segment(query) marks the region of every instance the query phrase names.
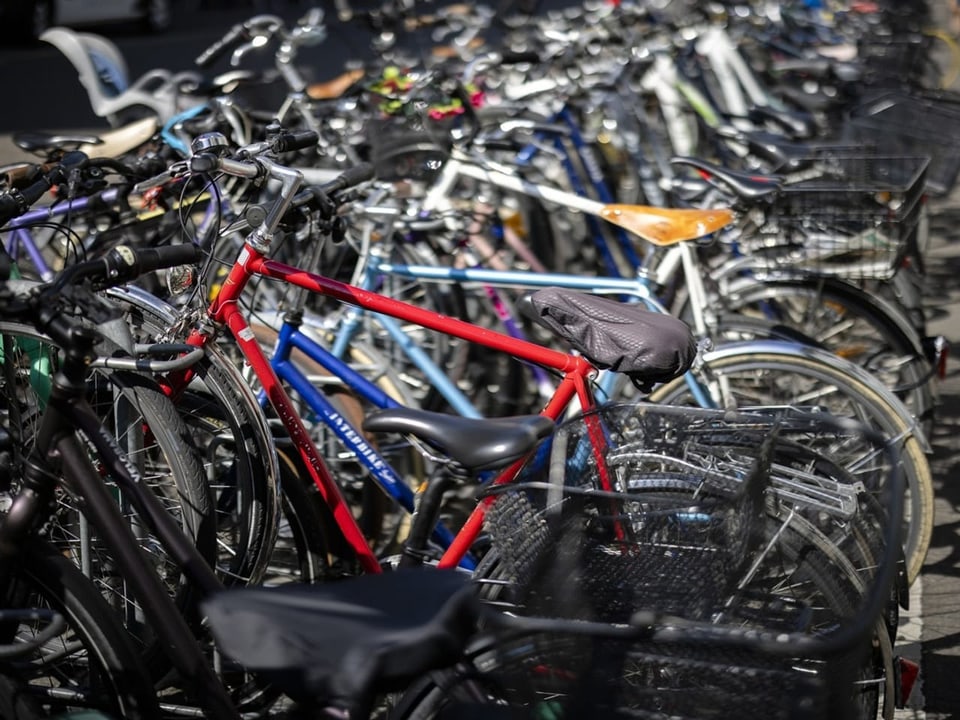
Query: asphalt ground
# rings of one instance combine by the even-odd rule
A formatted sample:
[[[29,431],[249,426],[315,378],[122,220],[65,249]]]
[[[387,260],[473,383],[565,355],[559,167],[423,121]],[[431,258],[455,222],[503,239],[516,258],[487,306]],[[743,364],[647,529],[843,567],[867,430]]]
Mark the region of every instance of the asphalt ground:
[[[925,292],[929,333],[943,335],[954,345],[956,357],[948,360],[946,376],[939,384],[939,402],[930,458],[937,492],[935,529],[926,563],[912,593],[910,611],[903,614],[897,651],[920,662],[921,676],[908,709],[898,711],[898,718],[960,719],[960,493],[960,253],[960,189],[955,189],[948,197],[930,199],[931,241],[926,257]],[[69,64],[49,48],[0,46],[0,85],[4,90],[4,100],[0,102],[0,164],[25,158],[10,141],[10,133],[30,129],[93,130],[107,126],[90,112],[87,98]],[[188,69],[193,58],[232,24],[250,16],[254,10],[252,3],[220,3],[227,8],[204,10],[198,0],[179,0],[177,20],[171,32],[156,36],[130,34],[122,27],[108,30],[127,60],[133,78],[155,66],[179,70]],[[311,64],[309,74],[318,81],[339,74],[344,58],[355,58],[367,51],[362,32],[337,29]],[[297,17],[307,6],[284,1],[273,8],[289,19]]]

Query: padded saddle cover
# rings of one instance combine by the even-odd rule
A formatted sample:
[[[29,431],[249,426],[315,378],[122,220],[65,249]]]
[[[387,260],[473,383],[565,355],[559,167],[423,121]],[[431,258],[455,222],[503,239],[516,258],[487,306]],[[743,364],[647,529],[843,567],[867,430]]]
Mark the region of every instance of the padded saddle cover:
[[[636,382],[646,385],[668,381],[688,371],[696,356],[697,344],[687,323],[668,315],[649,311],[639,304],[621,302],[611,298],[558,288],[547,288],[529,295],[530,306],[537,321],[565,339],[597,367],[627,374]]]

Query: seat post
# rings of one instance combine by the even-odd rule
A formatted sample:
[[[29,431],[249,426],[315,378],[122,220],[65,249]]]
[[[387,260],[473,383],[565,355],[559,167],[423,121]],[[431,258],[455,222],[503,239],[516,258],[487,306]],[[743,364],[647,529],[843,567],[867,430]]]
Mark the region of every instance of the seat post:
[[[444,493],[457,483],[469,479],[470,473],[458,464],[452,463],[445,466],[437,476],[424,483],[416,501],[416,507],[411,520],[411,530],[403,549],[399,562],[399,567],[420,567],[428,555],[427,545],[431,532],[438,522]]]

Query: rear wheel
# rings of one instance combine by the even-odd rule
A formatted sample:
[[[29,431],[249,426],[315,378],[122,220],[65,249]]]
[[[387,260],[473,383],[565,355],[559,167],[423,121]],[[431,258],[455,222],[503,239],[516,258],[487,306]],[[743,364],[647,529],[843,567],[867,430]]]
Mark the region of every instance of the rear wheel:
[[[877,377],[901,399],[921,423],[925,433],[931,429],[934,401],[928,382],[931,374],[929,365],[918,345],[918,338],[911,338],[903,328],[909,321],[896,322],[886,313],[900,311],[889,303],[883,305],[858,288],[845,283],[827,279],[808,278],[804,279],[733,284],[723,296],[722,306],[729,311],[756,316],[794,328],[815,341],[820,346],[864,368]]]
[[[51,548],[44,551],[32,548],[26,550],[17,569],[0,592],[2,607],[52,609],[62,614],[67,622],[65,630],[42,644],[30,653],[10,663],[8,669],[46,713],[53,714],[82,709],[96,709],[118,718],[159,718],[159,711],[152,684],[116,615],[93,584],[67,559],[59,555]],[[30,622],[0,624],[0,641],[7,643],[31,643],[40,628]]]
[[[855,369],[842,361],[835,363],[793,352],[790,345],[779,351],[774,350],[775,343],[764,343],[765,351],[750,351],[750,344],[744,344],[742,350],[728,349],[706,355],[696,373],[698,390],[707,392],[716,407],[732,409],[765,406],[817,407],[837,417],[851,417],[881,432],[897,446],[906,480],[907,495],[904,516],[904,545],[909,583],[919,574],[928,549],[933,527],[933,485],[929,464],[913,427],[889,401],[897,402],[880,386],[874,387],[859,376]],[[655,389],[649,399],[656,403],[699,405],[689,384],[681,377]]]

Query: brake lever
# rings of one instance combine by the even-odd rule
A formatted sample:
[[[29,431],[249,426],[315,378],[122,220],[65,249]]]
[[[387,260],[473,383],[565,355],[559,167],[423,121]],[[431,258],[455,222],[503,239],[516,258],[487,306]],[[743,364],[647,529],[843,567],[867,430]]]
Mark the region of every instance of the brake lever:
[[[258,45],[256,41],[265,36],[257,36],[255,39],[241,45],[231,53],[230,64],[233,67],[238,67],[246,54],[252,50],[256,49]],[[265,45],[265,39],[259,43],[259,46]]]
[[[148,179],[134,185],[131,191],[134,194],[141,194],[145,191],[163,184],[173,179],[178,179],[186,175],[189,171],[189,164],[186,160],[173,163],[164,171]]]
[[[236,48],[231,55],[230,66],[237,67],[244,56],[252,50],[265,46],[271,38],[283,29],[284,24],[282,19],[274,15],[265,14],[254,17],[243,23],[250,40]]]

